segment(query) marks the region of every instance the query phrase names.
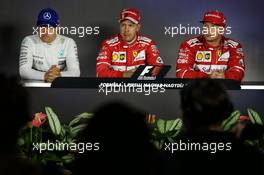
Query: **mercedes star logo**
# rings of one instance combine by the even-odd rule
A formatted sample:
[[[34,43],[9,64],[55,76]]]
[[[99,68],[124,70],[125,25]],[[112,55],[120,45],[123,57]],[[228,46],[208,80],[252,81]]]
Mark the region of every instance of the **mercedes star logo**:
[[[49,12],[45,12],[43,15],[43,17],[46,21],[47,20],[51,19],[51,14]]]

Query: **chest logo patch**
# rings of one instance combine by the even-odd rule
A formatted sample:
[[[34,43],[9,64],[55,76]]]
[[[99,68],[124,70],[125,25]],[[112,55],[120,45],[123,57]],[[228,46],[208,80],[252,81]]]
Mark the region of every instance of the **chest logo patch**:
[[[222,57],[219,57],[218,61],[228,61],[230,57],[230,55],[229,51],[224,53],[220,56]]]
[[[137,57],[138,53],[137,51],[133,51],[133,56],[134,58]]]
[[[204,56],[203,52],[198,51],[196,55],[196,61],[202,61],[204,57]]]
[[[207,62],[210,62],[211,60],[211,51],[205,51],[205,60],[203,61]]]
[[[118,62],[125,63],[126,61],[126,52],[113,52],[112,55],[112,62]]]
[[[59,57],[63,57],[64,55],[64,50],[60,50],[59,53]]]
[[[138,54],[137,52],[136,58],[135,56],[134,61],[136,61],[145,60],[146,58],[145,50],[141,50]],[[133,55],[134,57],[134,52]]]

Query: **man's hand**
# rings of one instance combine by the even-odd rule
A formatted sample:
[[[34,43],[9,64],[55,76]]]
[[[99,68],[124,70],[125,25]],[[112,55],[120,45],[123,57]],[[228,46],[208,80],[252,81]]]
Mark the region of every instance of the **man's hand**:
[[[213,71],[209,76],[209,78],[216,79],[224,79],[225,77],[224,72],[223,71],[215,70],[217,71]]]
[[[137,69],[132,69],[134,70],[125,71],[123,74],[123,78],[131,78],[136,70]]]
[[[61,76],[60,71],[60,70],[56,65],[52,65],[49,70],[45,73],[44,78],[45,82],[51,82],[56,78]]]

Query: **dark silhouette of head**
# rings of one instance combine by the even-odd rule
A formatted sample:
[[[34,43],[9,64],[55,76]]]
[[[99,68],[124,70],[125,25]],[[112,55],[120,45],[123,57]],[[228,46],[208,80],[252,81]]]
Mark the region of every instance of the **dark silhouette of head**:
[[[181,106],[183,113],[183,121],[185,126],[187,130],[193,130],[201,128],[207,128],[210,126],[220,124],[224,119],[228,118],[233,110],[233,106],[229,99],[227,91],[223,85],[219,83],[219,81],[211,79],[197,79],[191,81],[187,86],[183,88],[180,94],[181,96]]]
[[[121,102],[114,102],[103,106],[96,111],[93,118],[88,122],[88,126],[82,135],[79,141],[85,143],[89,142],[94,143],[99,143],[99,150],[95,151],[87,151],[83,154],[78,154],[76,162],[75,174],[80,174],[85,168],[91,174],[100,174],[107,171],[110,174],[157,174],[159,173],[157,169],[159,163],[154,145],[150,144],[150,137],[148,128],[145,119],[145,114],[138,111]]]

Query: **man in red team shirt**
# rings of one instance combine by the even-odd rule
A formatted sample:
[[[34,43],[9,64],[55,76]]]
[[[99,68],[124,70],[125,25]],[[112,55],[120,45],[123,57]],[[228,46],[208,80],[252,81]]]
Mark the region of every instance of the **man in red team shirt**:
[[[138,9],[129,8],[121,11],[119,22],[120,24],[120,32],[119,34],[108,39],[103,42],[97,59],[96,68],[96,77],[131,77],[139,65],[162,65],[163,63],[162,59],[156,45],[154,41],[146,37],[139,34],[140,26],[140,15]]]
[[[232,79],[240,81],[243,79],[244,75],[245,68],[244,61],[244,54],[241,45],[237,42],[231,39],[227,38],[223,36],[224,29],[226,25],[226,20],[223,13],[216,11],[209,11],[205,13],[202,21],[204,30],[202,35],[191,39],[181,44],[177,61],[176,65],[176,78],[202,78],[207,77],[211,78],[228,79]]]

